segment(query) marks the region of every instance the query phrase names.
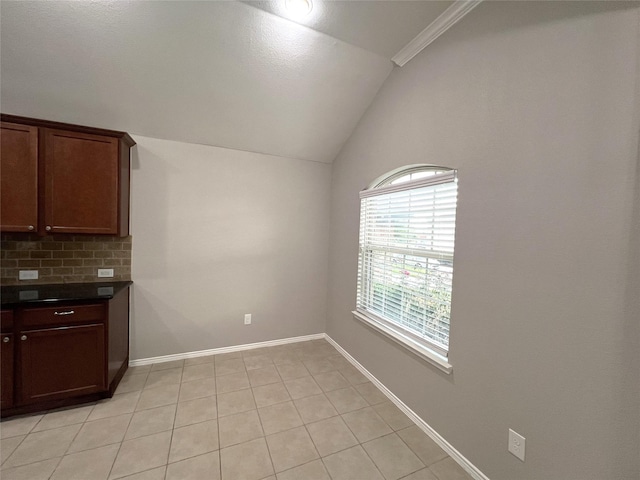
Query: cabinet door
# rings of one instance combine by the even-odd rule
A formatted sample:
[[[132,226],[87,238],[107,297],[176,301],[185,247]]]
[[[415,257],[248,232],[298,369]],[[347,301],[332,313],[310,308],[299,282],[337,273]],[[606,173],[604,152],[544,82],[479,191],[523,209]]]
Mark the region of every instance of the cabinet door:
[[[88,394],[106,390],[104,324],[86,325],[27,331],[20,332],[20,352],[22,389],[21,394],[22,402],[27,404]]]
[[[0,353],[1,358],[0,369],[0,408],[5,409],[13,406],[14,384],[14,335],[9,333],[9,334],[1,334]]]
[[[45,143],[45,227],[47,232],[101,234],[118,234],[119,174],[119,160],[118,139],[62,130],[44,129]]]
[[[2,122],[0,129],[0,165],[1,177],[0,222],[0,230],[8,232],[28,232],[37,230],[38,220],[38,128],[10,123]]]

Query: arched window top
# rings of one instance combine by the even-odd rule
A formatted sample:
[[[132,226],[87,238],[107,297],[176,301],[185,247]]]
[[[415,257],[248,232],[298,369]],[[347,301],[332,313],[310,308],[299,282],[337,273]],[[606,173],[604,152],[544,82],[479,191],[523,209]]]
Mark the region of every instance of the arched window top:
[[[382,176],[377,178],[367,189],[373,189],[391,185],[395,185],[436,175],[442,174],[447,172],[454,171],[454,169],[447,167],[421,164],[402,167],[387,173]]]

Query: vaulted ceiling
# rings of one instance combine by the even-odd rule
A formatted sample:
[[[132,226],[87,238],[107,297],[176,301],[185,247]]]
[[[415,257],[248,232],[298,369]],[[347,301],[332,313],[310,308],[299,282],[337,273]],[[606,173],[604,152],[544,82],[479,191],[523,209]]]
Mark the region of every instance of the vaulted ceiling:
[[[388,0],[384,1],[372,0],[346,0],[314,1],[312,12],[301,18],[297,19],[286,11],[284,0],[242,0],[246,3],[284,18],[288,18],[335,38],[378,54],[387,58],[391,58],[450,6],[453,1],[438,1],[434,0],[422,1]]]
[[[2,112],[120,130],[153,137],[239,149],[328,163],[333,160],[393,67],[391,57],[452,4],[448,2],[363,1],[314,3],[317,9],[302,25],[283,18],[278,2],[197,1],[105,2],[3,1],[1,7],[1,68],[0,99]]]

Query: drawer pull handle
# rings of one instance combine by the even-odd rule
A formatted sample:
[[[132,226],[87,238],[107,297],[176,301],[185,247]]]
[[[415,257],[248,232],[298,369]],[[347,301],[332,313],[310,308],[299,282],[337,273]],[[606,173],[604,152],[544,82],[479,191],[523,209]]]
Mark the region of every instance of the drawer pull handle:
[[[67,315],[71,315],[75,313],[74,310],[69,310],[71,311],[61,312],[54,312],[54,315],[61,316]]]
[[[8,343],[10,340],[10,338],[8,337],[4,337],[3,340],[4,343]]]
[[[27,336],[26,335],[22,335],[21,338],[22,342],[23,341],[27,340]]]

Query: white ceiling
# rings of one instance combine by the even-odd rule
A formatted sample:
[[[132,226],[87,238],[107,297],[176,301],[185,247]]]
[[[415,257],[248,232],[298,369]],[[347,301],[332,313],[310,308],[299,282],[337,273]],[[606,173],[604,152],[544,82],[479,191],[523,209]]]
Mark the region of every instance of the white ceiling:
[[[326,5],[328,16],[314,27],[340,38],[340,40],[240,2],[104,1],[84,2],[21,2],[1,1],[1,112],[126,131],[152,137],[213,145],[328,163],[332,162],[393,67],[390,58],[403,43],[426,26],[449,3],[433,5],[428,2],[357,2]]]

